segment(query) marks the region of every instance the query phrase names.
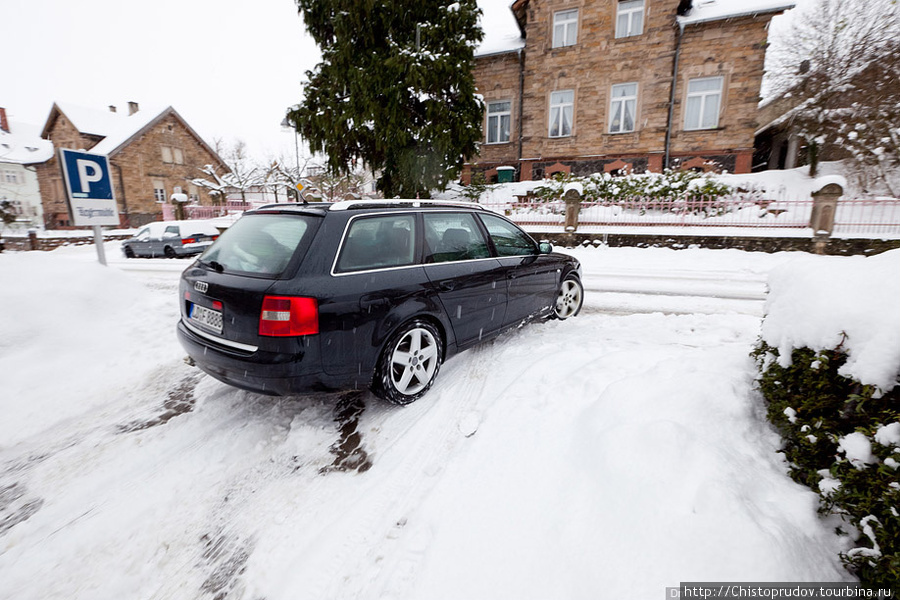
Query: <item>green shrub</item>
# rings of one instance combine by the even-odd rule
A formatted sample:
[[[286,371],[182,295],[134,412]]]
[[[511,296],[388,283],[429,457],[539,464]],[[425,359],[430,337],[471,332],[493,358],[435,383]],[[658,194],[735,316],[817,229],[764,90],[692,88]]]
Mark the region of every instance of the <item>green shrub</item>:
[[[478,172],[472,175],[470,184],[462,187],[461,195],[473,202],[479,202],[484,193],[496,187],[488,182],[483,172]]]
[[[586,202],[597,202],[605,204],[615,204],[624,200],[631,202],[638,201],[651,205],[654,201],[675,199],[696,201],[707,200],[709,204],[695,205],[692,209],[707,212],[721,209],[713,200],[735,193],[733,189],[712,179],[708,175],[688,170],[667,170],[662,173],[649,173],[614,176],[607,174],[595,174],[588,177],[576,177],[563,173],[557,173],[543,185],[535,188],[534,193],[541,201],[561,200],[566,183],[581,182],[583,189],[582,200]]]
[[[860,533],[857,547],[841,555],[846,566],[866,585],[900,590],[900,447],[890,443],[883,445],[874,440],[881,427],[900,421],[900,386],[885,393],[840,374],[847,357],[841,348],[817,352],[807,348],[793,349],[788,367],[780,365],[778,350],[760,340],[753,353],[759,372],[758,383],[767,405],[768,418],[783,436],[783,450],[789,462],[791,478],[814,489],[821,496],[820,512],[839,515]],[[852,461],[840,447],[840,442],[852,434],[858,442],[863,435],[871,446],[872,459],[867,463]]]

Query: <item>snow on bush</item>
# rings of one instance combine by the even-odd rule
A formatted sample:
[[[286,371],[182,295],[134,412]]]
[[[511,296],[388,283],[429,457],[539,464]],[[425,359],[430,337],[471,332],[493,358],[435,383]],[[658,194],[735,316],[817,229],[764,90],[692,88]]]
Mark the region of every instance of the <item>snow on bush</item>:
[[[872,257],[855,257],[825,262],[809,255],[772,271],[769,281],[770,290],[759,343],[754,353],[759,371],[759,387],[767,403],[769,420],[778,427],[783,437],[782,449],[790,465],[791,477],[820,493],[822,512],[838,514],[846,523],[846,532],[856,537],[856,547],[841,555],[845,563],[865,584],[900,587],[900,467],[900,302],[900,249]]]
[[[805,347],[815,350],[842,349],[849,358],[839,373],[887,392],[897,384],[900,370],[900,249],[871,257],[848,257],[837,266],[832,262],[825,263],[812,256],[806,256],[773,271],[769,279],[769,292],[762,332],[762,340],[779,350],[779,363],[783,368],[790,365],[792,349]]]

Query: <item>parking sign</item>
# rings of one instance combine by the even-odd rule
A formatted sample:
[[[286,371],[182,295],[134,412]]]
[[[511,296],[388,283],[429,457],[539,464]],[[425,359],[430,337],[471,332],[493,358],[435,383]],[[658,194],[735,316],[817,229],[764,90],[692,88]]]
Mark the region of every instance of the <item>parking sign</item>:
[[[79,226],[119,225],[119,218],[107,156],[65,149],[59,149],[59,158],[66,187],[72,225]]]

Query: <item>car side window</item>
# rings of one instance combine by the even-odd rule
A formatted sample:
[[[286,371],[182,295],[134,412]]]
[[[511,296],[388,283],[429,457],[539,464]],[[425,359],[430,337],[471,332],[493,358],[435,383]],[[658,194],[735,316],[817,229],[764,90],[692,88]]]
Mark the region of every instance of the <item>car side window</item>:
[[[167,238],[180,237],[180,231],[179,226],[176,225],[166,226],[162,238]]]
[[[357,218],[352,221],[345,236],[337,263],[337,272],[349,272],[408,265],[414,264],[415,255],[415,217],[412,213],[395,215]]]
[[[423,216],[425,233],[425,263],[434,263],[477,259],[490,257],[490,253],[485,239],[473,215],[469,213],[437,213],[425,212]]]
[[[488,231],[492,241],[499,256],[509,256],[532,255],[538,253],[538,248],[533,239],[516,226],[501,218],[493,215],[483,214],[479,215]]]
[[[140,241],[147,241],[150,237],[150,233],[149,228],[144,228],[139,230],[135,236],[136,239]]]

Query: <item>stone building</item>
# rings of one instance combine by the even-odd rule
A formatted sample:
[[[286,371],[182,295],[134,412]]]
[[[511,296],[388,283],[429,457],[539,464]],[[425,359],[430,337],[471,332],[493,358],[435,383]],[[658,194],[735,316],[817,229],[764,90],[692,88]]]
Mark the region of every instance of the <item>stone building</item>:
[[[475,79],[485,103],[484,139],[478,156],[465,166],[463,181],[471,180],[473,173],[483,173],[489,182],[497,177],[498,167],[515,167],[518,180],[539,179],[561,171],[579,175],[601,172],[660,171],[665,167],[725,170],[744,174],[751,170],[769,19],[795,4],[788,0],[517,0],[509,7],[521,35],[491,41],[490,21],[485,23],[486,40],[476,53]]]
[[[0,107],[0,202],[8,202],[15,215],[15,221],[9,225],[9,229],[22,230],[43,228],[44,220],[36,166],[48,160],[53,154],[52,144],[48,141],[40,138],[38,128],[8,118],[5,108]]]
[[[122,227],[135,227],[162,218],[162,207],[174,193],[184,193],[196,204],[213,204],[208,192],[190,182],[200,176],[202,167],[212,164],[220,172],[228,170],[221,158],[185,121],[172,107],[159,110],[141,110],[136,102],[128,102],[128,114],[119,113],[113,105],[106,111],[58,103],[54,103],[40,136],[51,141],[55,149],[62,148],[80,150],[108,156]],[[69,227],[66,193],[58,158],[55,154],[51,159],[37,166],[46,226],[50,228]]]

